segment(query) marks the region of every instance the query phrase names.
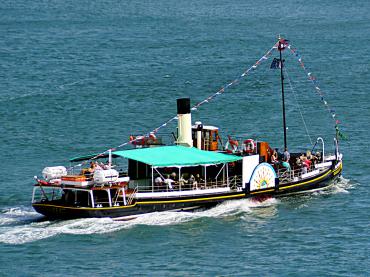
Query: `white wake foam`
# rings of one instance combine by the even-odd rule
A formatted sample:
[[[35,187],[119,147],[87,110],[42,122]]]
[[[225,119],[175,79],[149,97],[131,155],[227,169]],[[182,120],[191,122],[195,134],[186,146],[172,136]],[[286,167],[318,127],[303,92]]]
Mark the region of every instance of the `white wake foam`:
[[[315,191],[314,194],[319,195],[325,195],[343,193],[349,193],[351,189],[352,189],[357,185],[350,180],[343,177],[339,177],[341,178],[335,183],[325,188]]]
[[[21,223],[29,222],[34,221],[42,217],[41,215],[36,212],[31,208],[21,207],[14,207],[10,208],[4,209],[0,211],[0,226],[5,226],[5,225]]]
[[[202,218],[219,218],[236,217],[247,224],[259,222],[265,222],[265,218],[272,218],[277,212],[276,206],[280,201],[274,198],[271,198],[261,202],[251,199],[233,200],[225,202],[211,209],[193,213],[189,212],[158,212],[142,215],[130,221],[115,221],[109,218],[97,218],[81,219],[61,221],[39,221],[43,218],[30,208],[20,207],[16,207],[0,210],[0,243],[13,244],[21,244],[35,241],[55,236],[61,234],[72,234],[76,235],[93,234],[100,234],[117,231],[134,227],[139,225],[156,226],[161,226],[181,224]],[[312,192],[311,196],[327,194],[348,193],[356,184],[342,177],[337,183],[323,189]]]
[[[28,222],[25,224],[24,220],[37,220],[41,217],[35,212],[20,208],[14,208],[10,209],[1,215],[0,220],[2,227],[0,224],[0,243],[13,244],[21,244],[35,241],[55,236],[61,234],[72,234],[76,235],[99,234],[118,231],[124,229],[132,228],[139,225],[160,226],[173,225],[180,224],[202,218],[223,218],[231,216],[242,215],[247,213],[253,215],[255,208],[262,208],[276,205],[279,202],[273,198],[260,202],[248,199],[228,201],[221,204],[211,209],[199,212],[157,212],[143,215],[129,221],[115,221],[109,218],[97,218],[81,219],[61,221],[50,221]]]

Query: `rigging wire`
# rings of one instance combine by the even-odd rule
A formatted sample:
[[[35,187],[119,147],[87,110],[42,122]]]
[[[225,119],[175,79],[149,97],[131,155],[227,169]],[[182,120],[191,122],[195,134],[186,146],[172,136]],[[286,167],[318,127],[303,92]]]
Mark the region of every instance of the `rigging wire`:
[[[300,113],[305,129],[305,130],[310,141],[311,145],[313,145],[313,143],[309,132],[304,118],[300,104],[299,104],[297,96],[294,89],[290,78],[287,70],[286,67],[284,67],[284,71],[287,77],[291,91],[292,91],[296,102],[296,105]]]

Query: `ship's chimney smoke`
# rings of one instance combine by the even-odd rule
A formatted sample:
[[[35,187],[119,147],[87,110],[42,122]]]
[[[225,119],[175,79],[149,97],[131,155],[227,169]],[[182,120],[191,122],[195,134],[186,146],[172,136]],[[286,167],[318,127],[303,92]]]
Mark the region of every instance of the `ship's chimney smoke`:
[[[177,103],[178,125],[178,135],[177,144],[185,146],[192,147],[193,145],[191,129],[192,128],[191,123],[190,99],[191,98],[180,98],[182,99],[177,99]]]

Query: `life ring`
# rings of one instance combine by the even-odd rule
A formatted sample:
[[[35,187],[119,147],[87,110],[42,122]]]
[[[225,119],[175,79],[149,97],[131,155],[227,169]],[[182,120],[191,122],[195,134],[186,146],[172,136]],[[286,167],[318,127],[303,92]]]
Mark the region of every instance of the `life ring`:
[[[248,139],[243,142],[243,150],[244,152],[249,154],[254,153],[255,153],[256,147],[256,142],[252,139]]]

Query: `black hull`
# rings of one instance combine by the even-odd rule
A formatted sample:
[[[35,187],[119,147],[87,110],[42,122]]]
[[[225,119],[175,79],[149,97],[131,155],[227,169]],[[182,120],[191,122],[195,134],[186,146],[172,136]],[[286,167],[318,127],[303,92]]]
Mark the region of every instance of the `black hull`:
[[[51,219],[95,218],[109,217],[119,219],[131,219],[143,214],[154,212],[169,211],[188,211],[200,209],[205,209],[213,207],[225,201],[236,199],[251,198],[251,197],[280,196],[300,192],[323,188],[337,181],[342,171],[342,163],[337,168],[330,169],[317,176],[294,182],[282,184],[277,188],[275,188],[250,192],[242,191],[217,194],[186,197],[168,198],[160,198],[140,199],[131,205],[127,206],[94,208],[67,206],[60,202],[56,201],[49,201],[33,203],[33,207],[38,213],[42,214]]]

